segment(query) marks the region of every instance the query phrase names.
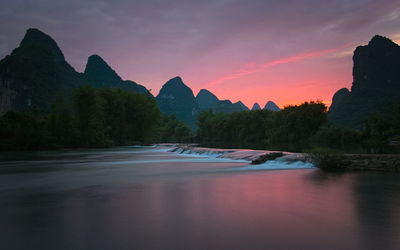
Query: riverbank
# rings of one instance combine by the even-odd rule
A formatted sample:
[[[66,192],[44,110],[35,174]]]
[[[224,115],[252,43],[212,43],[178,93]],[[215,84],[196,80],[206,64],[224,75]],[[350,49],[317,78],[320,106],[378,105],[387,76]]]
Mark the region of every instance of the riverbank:
[[[278,160],[289,164],[295,162],[312,163],[308,154],[304,153],[299,153],[280,151],[259,150],[241,149],[223,149],[215,148],[199,147],[193,144],[159,144],[159,146],[170,147],[168,151],[180,154],[205,156],[221,158],[226,158],[234,160],[244,160],[249,162],[254,165],[263,164],[270,161]],[[400,172],[400,154],[342,154],[344,166],[344,170],[359,171],[375,171],[396,172]]]
[[[359,171],[375,171],[396,172],[400,172],[400,154],[346,154],[342,156],[344,157],[345,169]]]

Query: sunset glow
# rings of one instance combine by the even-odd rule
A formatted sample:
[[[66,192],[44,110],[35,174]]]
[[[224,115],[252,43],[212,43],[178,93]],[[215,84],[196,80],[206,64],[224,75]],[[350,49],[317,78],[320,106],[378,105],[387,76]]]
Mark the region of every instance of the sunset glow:
[[[312,100],[321,100],[328,105],[335,91],[343,87],[350,87],[352,80],[352,54],[356,46],[365,44],[376,34],[386,36],[399,43],[400,6],[398,0],[386,0],[384,5],[381,1],[360,0],[352,1],[335,0],[328,3],[319,1],[303,0],[288,4],[273,0],[267,1],[242,1],[238,0],[218,1],[187,1],[175,0],[166,2],[154,1],[132,1],[116,0],[84,1],[53,2],[47,5],[22,6],[19,1],[4,0],[2,4],[0,28],[4,31],[0,35],[0,56],[3,57],[10,53],[29,27],[39,28],[54,37],[63,51],[68,62],[79,71],[83,71],[88,55],[99,54],[125,79],[133,80],[152,90],[153,95],[157,94],[163,84],[172,77],[180,76],[196,95],[200,89],[205,88],[216,94],[221,99],[229,99],[235,102],[240,100],[250,107],[257,101],[262,107],[269,99],[281,106]]]

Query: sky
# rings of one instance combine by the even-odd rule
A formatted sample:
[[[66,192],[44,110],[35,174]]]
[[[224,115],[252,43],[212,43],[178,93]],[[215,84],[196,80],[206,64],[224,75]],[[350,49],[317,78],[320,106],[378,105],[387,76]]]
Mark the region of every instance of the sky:
[[[281,106],[319,99],[329,105],[333,94],[340,88],[352,86],[352,54],[357,45],[365,45],[376,34],[383,35],[400,44],[400,0],[292,0],[139,0],[1,0],[0,17],[0,58],[5,56],[17,47],[27,28],[37,28],[53,37],[61,48],[68,62],[78,71],[83,71],[88,57],[93,54],[99,54],[123,79],[132,80],[147,87],[155,96],[166,81],[179,75],[195,94],[202,88],[206,88],[222,99],[229,99],[234,102],[240,100],[250,107],[257,101],[262,107],[269,99]]]

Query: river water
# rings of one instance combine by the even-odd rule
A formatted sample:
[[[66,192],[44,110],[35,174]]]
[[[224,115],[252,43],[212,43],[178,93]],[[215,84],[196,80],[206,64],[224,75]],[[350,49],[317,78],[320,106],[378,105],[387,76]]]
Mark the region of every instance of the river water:
[[[325,174],[316,169],[267,170],[249,166],[247,162],[177,155],[154,148],[133,148],[126,147],[101,150],[20,153],[1,155],[0,166],[0,249],[69,249],[73,250],[88,249],[316,249],[400,249],[400,174],[367,172],[337,174]]]

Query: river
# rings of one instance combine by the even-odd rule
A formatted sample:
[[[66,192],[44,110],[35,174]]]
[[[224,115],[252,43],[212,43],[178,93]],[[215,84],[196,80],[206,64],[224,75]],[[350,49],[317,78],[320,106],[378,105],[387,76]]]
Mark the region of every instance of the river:
[[[109,149],[93,150],[14,153],[2,154],[0,164],[0,249],[69,249],[73,250],[88,249],[303,249],[400,249],[400,175],[392,173],[362,172],[326,174],[316,169],[258,169],[245,162],[201,157],[184,156],[156,148],[121,147]]]

